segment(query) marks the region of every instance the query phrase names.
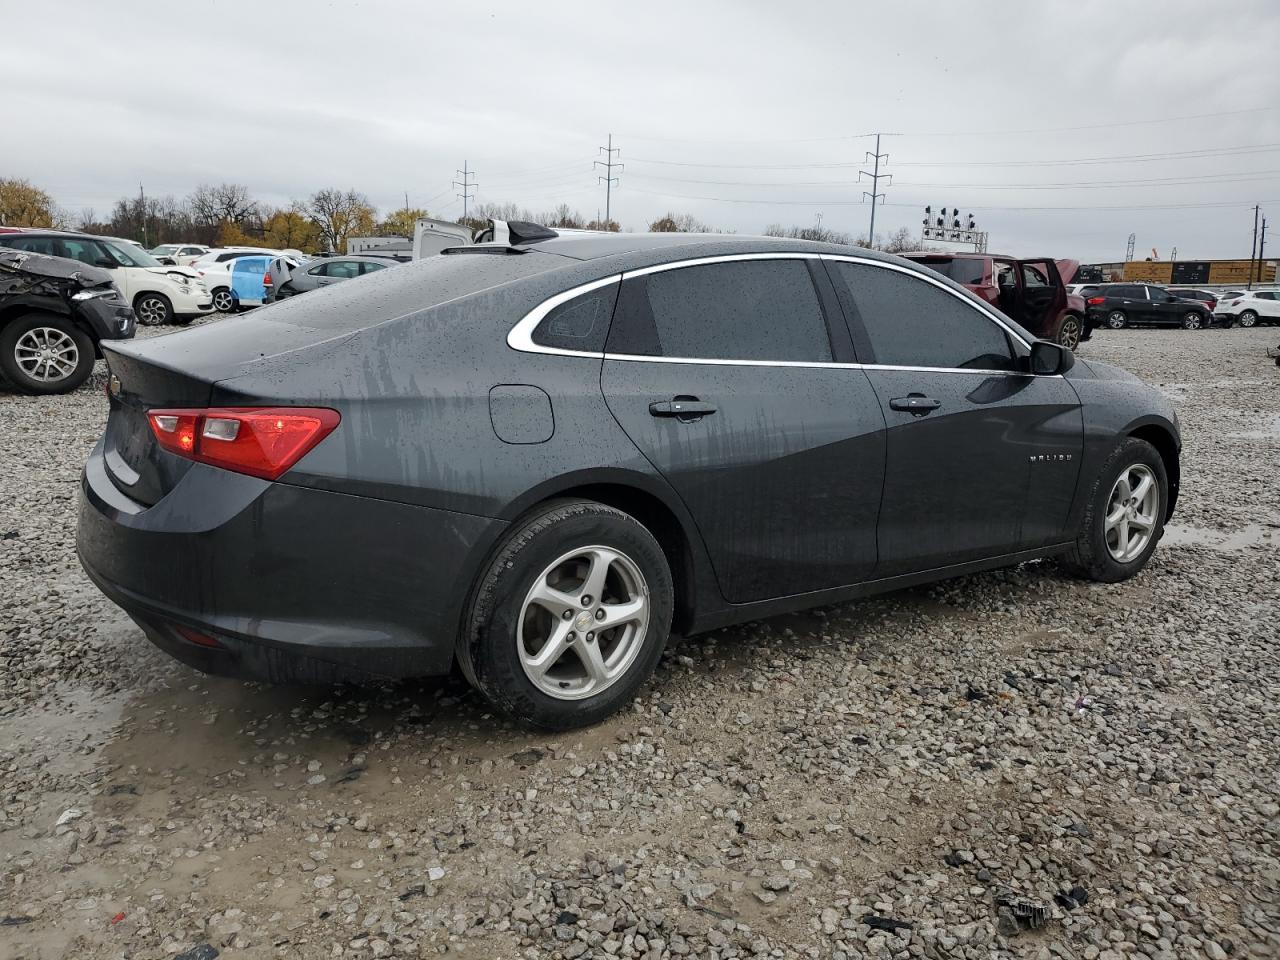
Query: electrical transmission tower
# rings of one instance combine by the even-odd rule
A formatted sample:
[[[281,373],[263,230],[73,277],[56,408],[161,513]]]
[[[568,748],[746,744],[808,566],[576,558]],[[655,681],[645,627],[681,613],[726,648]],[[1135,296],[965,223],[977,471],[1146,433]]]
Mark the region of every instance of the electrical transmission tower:
[[[463,179],[453,181],[453,185],[462,191],[455,196],[463,200],[464,207],[462,220],[467,220],[468,201],[475,198],[474,190],[478,185],[475,180],[475,172],[469,169],[465,160],[464,167],[456,172]]]
[[[1134,256],[1136,243],[1136,233],[1131,233],[1128,238],[1125,258],[1125,262],[1129,262],[1132,261]]]
[[[599,151],[605,155],[606,160],[602,161],[598,160],[594,161],[593,167],[603,167],[606,171],[603,176],[598,176],[598,182],[604,182],[606,186],[606,199],[605,222],[606,228],[611,219],[611,190],[613,186],[619,183],[619,178],[613,175],[614,167],[621,173],[624,168],[623,164],[614,160],[615,154],[620,155],[620,148],[612,148],[612,135],[608,134],[607,146],[600,146]]]
[[[882,134],[877,133],[875,153],[867,152],[864,162],[874,162],[873,171],[859,170],[858,180],[861,181],[863,176],[870,177],[872,184],[872,191],[863,191],[863,197],[871,199],[871,210],[868,240],[868,246],[874,246],[874,227],[877,198],[883,203],[885,194],[879,191],[879,181],[885,178],[891,186],[892,174],[880,174],[879,170],[882,159],[887,164],[889,154],[880,152],[880,143]]]

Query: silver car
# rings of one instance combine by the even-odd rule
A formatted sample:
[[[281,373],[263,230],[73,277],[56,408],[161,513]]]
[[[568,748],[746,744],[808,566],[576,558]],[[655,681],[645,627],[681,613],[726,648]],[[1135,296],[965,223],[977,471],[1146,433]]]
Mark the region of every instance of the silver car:
[[[269,302],[302,293],[396,265],[397,261],[391,258],[371,256],[331,256],[312,259],[295,264],[287,258],[281,257],[272,262],[267,275],[271,280],[265,299]]]

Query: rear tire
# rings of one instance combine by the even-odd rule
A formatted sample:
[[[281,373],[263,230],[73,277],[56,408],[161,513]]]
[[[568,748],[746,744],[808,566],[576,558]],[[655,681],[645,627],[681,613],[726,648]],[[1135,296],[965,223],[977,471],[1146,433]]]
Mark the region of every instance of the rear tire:
[[[1127,437],[1120,441],[1095,478],[1073,549],[1060,560],[1065,568],[1078,576],[1101,582],[1114,583],[1133,577],[1144,568],[1162,536],[1168,495],[1168,478],[1162,459],[1154,447],[1143,440]],[[1154,486],[1154,504],[1145,501],[1147,494],[1140,488],[1144,478],[1149,478]],[[1135,493],[1143,502],[1131,508],[1128,501]],[[1139,523],[1149,521],[1145,530]]]
[[[625,706],[654,671],[667,641],[674,606],[671,572],[660,544],[642,524],[622,511],[588,500],[551,502],[515,526],[477,578],[458,651],[460,666],[470,682],[495,706],[525,724],[552,730],[565,730],[597,723]]]
[[[1237,321],[1238,325],[1245,328],[1251,328],[1257,324],[1258,318],[1258,314],[1252,310],[1247,310],[1238,315]]]
[[[231,312],[234,306],[234,299],[229,288],[223,287],[218,287],[212,293],[212,300],[215,312],[227,313]]]
[[[1109,328],[1115,330],[1123,329],[1128,325],[1127,315],[1122,311],[1118,310],[1114,310],[1108,313],[1106,323]]]
[[[1072,350],[1077,349],[1082,339],[1083,324],[1079,316],[1069,313],[1064,319],[1057,337],[1057,342],[1062,346]]]
[[[55,315],[36,313],[16,318],[0,329],[0,370],[9,381],[21,391],[32,394],[55,394],[72,392],[87,380],[93,369],[95,358],[93,340],[69,320]]]

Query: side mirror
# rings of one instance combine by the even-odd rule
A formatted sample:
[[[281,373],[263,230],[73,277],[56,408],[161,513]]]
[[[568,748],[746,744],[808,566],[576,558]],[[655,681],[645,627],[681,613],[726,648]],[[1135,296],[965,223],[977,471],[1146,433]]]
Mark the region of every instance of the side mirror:
[[[109,258],[101,257],[95,260],[97,266],[107,269],[113,269],[118,265],[115,261]]]
[[[1074,366],[1075,358],[1071,350],[1051,341],[1037,340],[1031,344],[1030,363],[1030,372],[1037,375],[1057,375],[1066,373]]]
[[[172,257],[165,256],[157,258],[158,262],[163,265],[172,266],[176,266],[177,264],[175,260]]]

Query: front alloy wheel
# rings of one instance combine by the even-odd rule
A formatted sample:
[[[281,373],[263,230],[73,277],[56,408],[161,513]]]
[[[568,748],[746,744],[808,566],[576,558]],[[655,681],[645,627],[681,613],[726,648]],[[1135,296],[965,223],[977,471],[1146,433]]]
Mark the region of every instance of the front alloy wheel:
[[[147,293],[140,296],[135,303],[135,313],[140,324],[153,326],[166,324],[171,316],[172,310],[168,300],[164,296],[154,293]]]
[[[1134,463],[1121,472],[1111,490],[1104,522],[1104,537],[1109,554],[1119,563],[1127,563],[1140,556],[1150,542],[1155,530],[1160,506],[1160,489],[1153,470],[1144,463]]]
[[[1258,314],[1252,310],[1246,310],[1239,315],[1238,322],[1241,327],[1250,328],[1256,324],[1258,319]]]
[[[48,386],[52,386],[70,377],[79,365],[80,355],[76,342],[68,333],[51,326],[38,326],[24,332],[17,340],[14,347],[14,359],[17,367],[32,381]]]
[[[89,336],[65,318],[49,314],[30,314],[10,320],[0,327],[0,374],[19,389],[31,394],[53,394],[70,392],[82,384],[92,373],[95,358],[93,342]]]

